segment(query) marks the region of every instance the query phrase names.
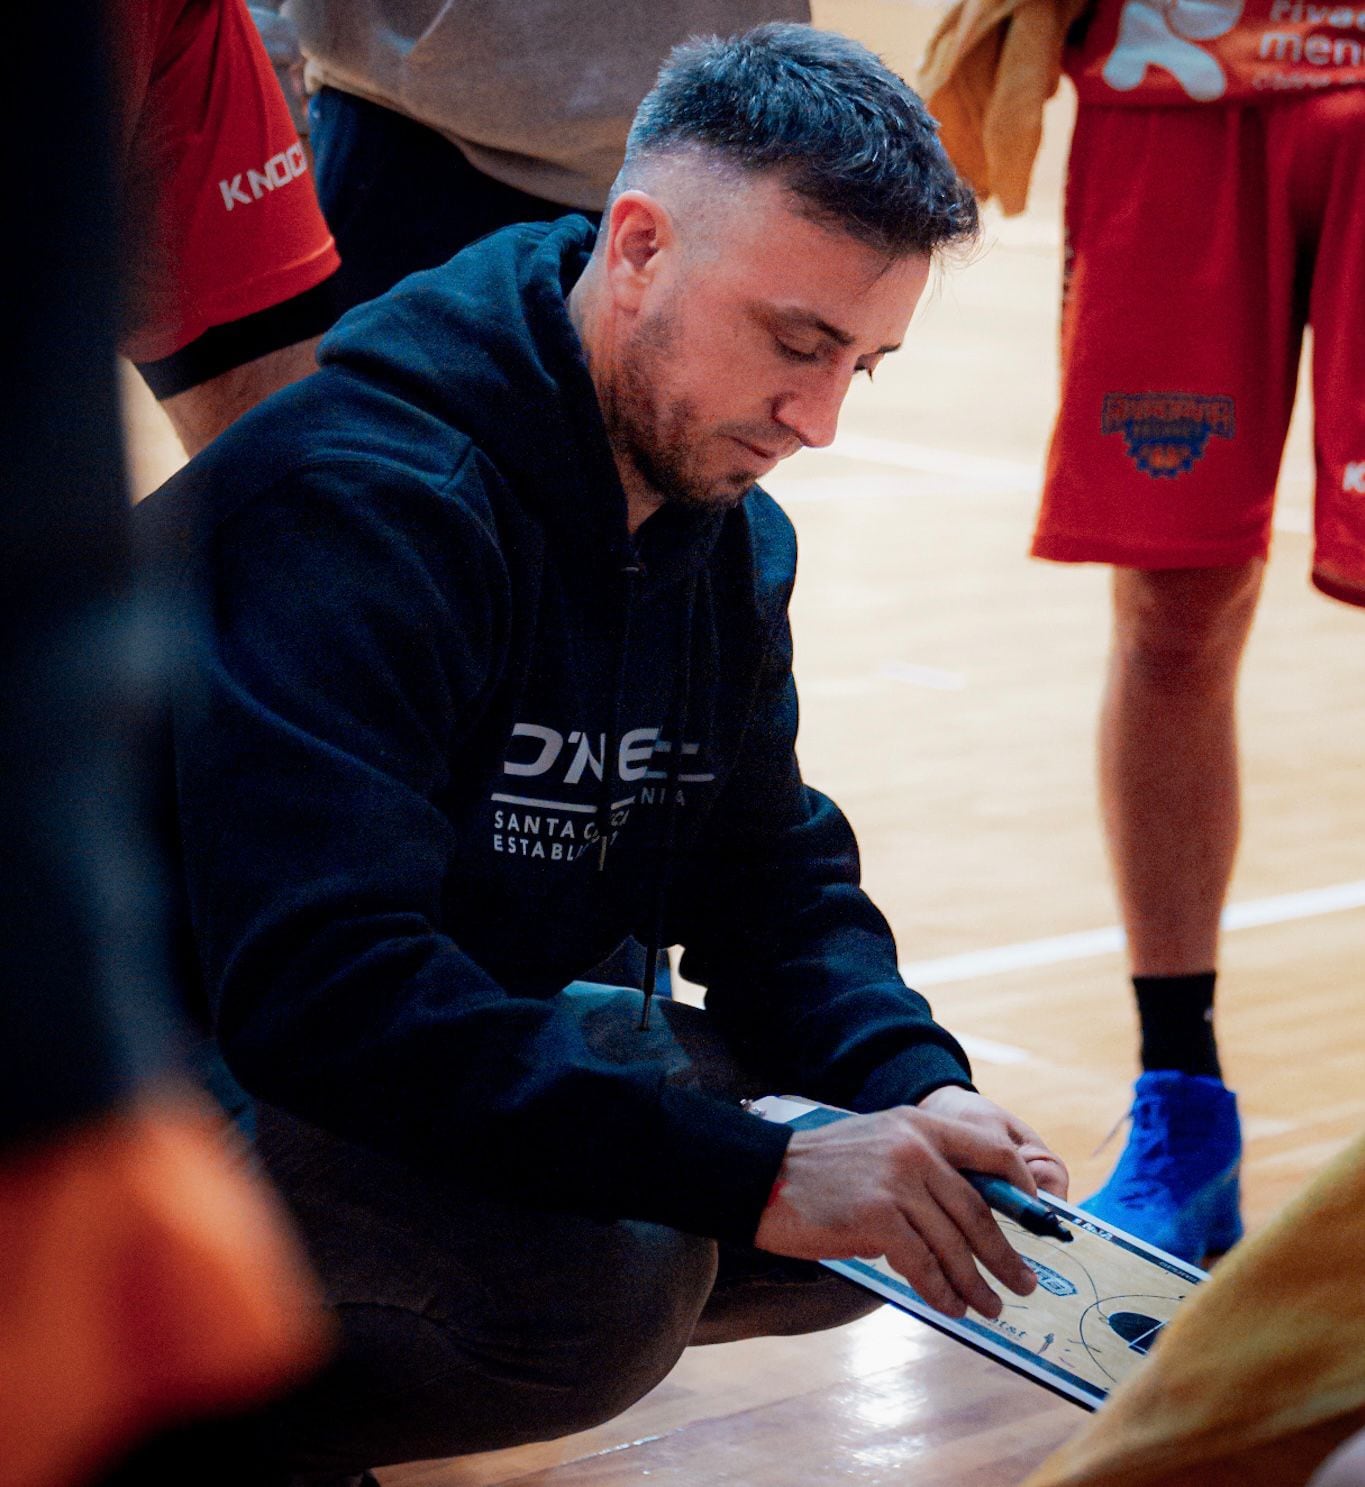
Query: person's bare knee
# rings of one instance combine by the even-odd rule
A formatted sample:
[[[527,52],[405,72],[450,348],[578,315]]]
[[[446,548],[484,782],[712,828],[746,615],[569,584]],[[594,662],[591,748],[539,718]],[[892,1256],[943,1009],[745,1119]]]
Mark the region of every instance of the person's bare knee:
[[[1131,677],[1150,689],[1178,692],[1195,685],[1205,688],[1233,682],[1255,611],[1265,563],[1258,559],[1239,566],[1162,570],[1116,569],[1114,576],[1114,658]]]

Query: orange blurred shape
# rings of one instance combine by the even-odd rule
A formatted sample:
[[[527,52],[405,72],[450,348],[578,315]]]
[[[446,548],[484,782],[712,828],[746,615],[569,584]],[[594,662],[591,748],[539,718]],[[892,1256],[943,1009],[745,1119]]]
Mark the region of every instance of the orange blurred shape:
[[[133,1107],[12,1155],[0,1165],[0,1487],[71,1487],[150,1429],[190,1416],[245,1406],[282,1389],[321,1358],[326,1343],[321,1302],[277,1203],[229,1148],[223,1119],[183,1092],[165,1090]]]

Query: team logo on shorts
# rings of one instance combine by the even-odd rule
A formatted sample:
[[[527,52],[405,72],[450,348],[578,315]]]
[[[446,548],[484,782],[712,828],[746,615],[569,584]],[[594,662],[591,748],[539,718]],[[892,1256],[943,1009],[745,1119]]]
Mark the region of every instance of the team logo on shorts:
[[[1102,435],[1122,434],[1128,454],[1139,470],[1154,477],[1175,477],[1189,470],[1205,453],[1211,435],[1229,439],[1235,436],[1235,403],[1231,397],[1173,393],[1109,393],[1104,396],[1102,415]]]

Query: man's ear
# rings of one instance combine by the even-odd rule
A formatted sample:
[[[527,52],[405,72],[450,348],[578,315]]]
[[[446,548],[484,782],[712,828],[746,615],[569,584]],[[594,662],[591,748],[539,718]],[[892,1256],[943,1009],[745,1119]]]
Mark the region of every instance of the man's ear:
[[[659,200],[643,190],[629,190],[616,197],[602,231],[606,234],[605,253],[605,274],[610,293],[617,309],[627,313],[637,314],[651,286],[657,281],[667,253],[675,244],[676,234],[671,216]]]

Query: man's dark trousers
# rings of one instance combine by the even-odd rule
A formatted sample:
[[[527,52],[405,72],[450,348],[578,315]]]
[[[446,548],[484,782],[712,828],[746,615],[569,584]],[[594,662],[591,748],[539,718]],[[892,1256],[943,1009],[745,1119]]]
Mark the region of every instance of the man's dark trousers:
[[[687,1345],[819,1330],[858,1318],[876,1307],[877,1299],[818,1265],[785,1259],[643,1222],[604,1222],[492,1200],[341,1140],[273,1109],[257,1107],[257,1147],[262,1163],[291,1208],[340,1325],[341,1351],[324,1374],[270,1415],[271,1435],[300,1487],[353,1482],[366,1467],[470,1453],[554,1438],[603,1422],[624,1410],[665,1377]],[[666,1066],[669,1081],[732,1099],[772,1092],[736,1065],[701,1011],[675,1002],[656,1003],[649,1032],[639,1031],[641,997],[637,992],[577,983],[564,993],[599,1056],[636,1059],[646,1050]]]

